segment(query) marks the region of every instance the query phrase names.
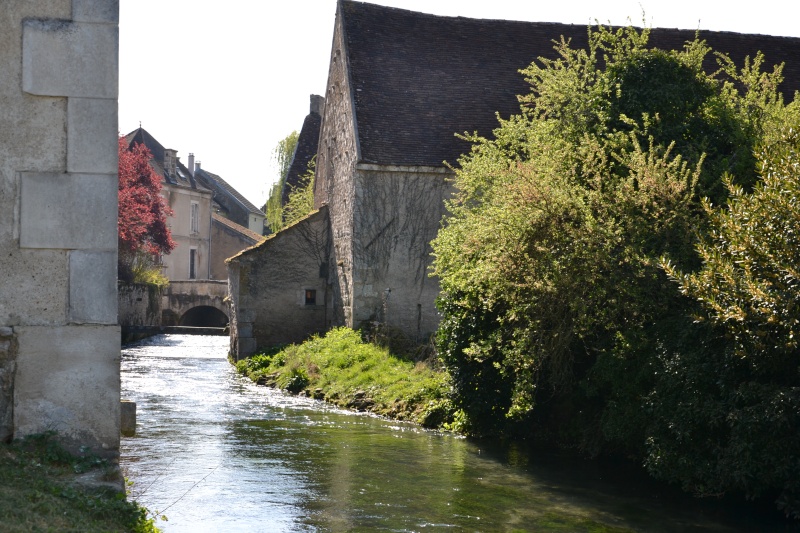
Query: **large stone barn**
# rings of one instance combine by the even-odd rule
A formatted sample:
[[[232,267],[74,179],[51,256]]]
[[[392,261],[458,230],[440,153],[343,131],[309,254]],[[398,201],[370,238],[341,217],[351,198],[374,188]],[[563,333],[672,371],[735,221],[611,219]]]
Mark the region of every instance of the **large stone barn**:
[[[497,125],[497,115],[507,117],[520,111],[517,96],[530,90],[519,71],[538,57],[555,57],[554,41],[563,36],[580,48],[588,43],[586,26],[436,16],[364,3],[342,0],[338,2],[328,78],[316,160],[315,205],[317,212],[229,260],[232,313],[232,353],[237,357],[249,356],[260,346],[300,341],[310,334],[339,325],[354,327],[378,323],[417,341],[424,341],[436,328],[439,320],[434,303],[440,288],[436,279],[429,276],[431,242],[440,226],[450,186],[447,179],[460,154],[469,151],[471,145],[454,134],[468,132],[489,136]],[[784,91],[787,95],[800,86],[800,39],[718,32],[699,32],[715,50],[729,53],[738,65],[761,49],[771,64],[786,61]],[[653,29],[651,45],[676,50],[695,37],[695,31]]]

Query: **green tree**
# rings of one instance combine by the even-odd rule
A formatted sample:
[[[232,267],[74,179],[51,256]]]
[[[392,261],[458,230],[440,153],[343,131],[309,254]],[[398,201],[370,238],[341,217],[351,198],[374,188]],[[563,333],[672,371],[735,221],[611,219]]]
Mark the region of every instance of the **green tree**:
[[[754,497],[777,487],[783,490],[778,502],[789,514],[800,515],[800,372],[798,368],[800,321],[800,135],[791,128],[782,137],[761,149],[760,180],[751,194],[725,180],[731,195],[726,207],[719,209],[707,202],[703,203],[712,229],[697,246],[704,265],[696,272],[684,273],[665,260],[664,267],[685,294],[698,302],[701,309],[696,318],[707,323],[723,350],[684,351],[684,358],[664,353],[664,365],[680,377],[685,386],[680,388],[671,380],[658,379],[650,400],[653,414],[659,422],[649,440],[648,466],[665,478],[679,482],[692,491],[706,493],[724,492],[733,488]]]
[[[298,131],[293,131],[280,141],[277,146],[273,149],[272,158],[278,169],[278,178],[272,185],[268,199],[264,207],[268,229],[272,233],[276,232],[285,226],[283,211],[283,207],[282,198],[288,172],[292,161],[299,137]]]
[[[467,134],[474,146],[454,170],[456,193],[434,244],[434,273],[441,281],[440,309],[443,316],[437,342],[441,359],[452,376],[461,429],[477,435],[503,432],[553,440],[590,451],[614,450],[648,461],[658,449],[648,444],[663,428],[654,427],[652,414],[658,409],[669,411],[682,401],[677,395],[658,397],[656,385],[668,384],[677,392],[683,384],[669,376],[670,355],[684,353],[699,363],[703,350],[712,350],[713,332],[691,326],[696,304],[684,296],[662,267],[661,257],[668,256],[692,272],[703,264],[695,243],[709,231],[710,221],[701,198],[724,203],[728,193],[722,176],[735,175],[734,185],[749,190],[759,181],[754,147],[777,137],[778,126],[786,122],[787,111],[776,89],[781,79],[780,68],[764,73],[760,54],[738,70],[726,56],[718,54],[719,71],[706,73],[702,64],[712,51],[700,40],[687,43],[681,52],[648,48],[648,31],[625,28],[614,31],[601,27],[590,31],[588,50],[576,50],[565,41],[556,44],[556,60],[540,59],[523,71],[532,91],[520,97],[521,114],[501,120],[492,140]],[[693,451],[698,459],[714,453],[709,441]]]
[[[285,226],[291,225],[303,218],[314,210],[314,185],[316,158],[316,155],[309,163],[306,173],[302,176],[294,189],[290,192],[288,201],[283,208],[283,221]]]

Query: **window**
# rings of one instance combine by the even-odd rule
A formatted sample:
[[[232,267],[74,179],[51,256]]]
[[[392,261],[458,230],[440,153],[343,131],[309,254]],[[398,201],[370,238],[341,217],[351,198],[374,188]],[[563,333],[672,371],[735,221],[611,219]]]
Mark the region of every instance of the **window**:
[[[190,229],[191,233],[195,234],[199,233],[199,203],[195,202],[191,202],[190,215]]]
[[[196,279],[196,274],[197,252],[193,247],[190,251],[189,274],[189,279]]]
[[[306,290],[305,291],[305,305],[309,306],[312,305],[316,305],[316,290],[308,289]]]

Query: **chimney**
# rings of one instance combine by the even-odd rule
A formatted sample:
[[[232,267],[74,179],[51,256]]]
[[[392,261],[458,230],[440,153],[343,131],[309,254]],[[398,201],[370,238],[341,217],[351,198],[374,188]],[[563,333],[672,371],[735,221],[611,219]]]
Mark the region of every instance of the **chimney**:
[[[189,153],[188,158],[188,169],[192,177],[194,177],[195,171],[194,153]]]
[[[197,170],[201,169],[201,162],[198,160],[195,164],[195,170]]]
[[[312,94],[310,97],[310,112],[317,114],[321,116],[324,109],[325,98],[321,96]]]
[[[177,150],[171,149],[164,149],[164,170],[168,175],[173,176],[177,174]]]

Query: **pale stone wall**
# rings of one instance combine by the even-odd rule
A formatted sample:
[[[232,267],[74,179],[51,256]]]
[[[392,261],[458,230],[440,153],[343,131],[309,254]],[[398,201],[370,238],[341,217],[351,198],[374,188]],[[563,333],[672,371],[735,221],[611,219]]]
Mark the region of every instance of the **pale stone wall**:
[[[341,19],[338,13],[332,51],[316,167],[315,192],[315,208],[328,204],[333,244],[329,261],[332,284],[332,299],[335,312],[334,322],[353,327],[352,299],[353,291],[353,252],[352,248],[353,228],[353,207],[355,199],[354,177],[358,151],[353,115],[354,104],[349,83]]]
[[[259,245],[244,251],[229,260],[229,284],[231,303],[231,353],[237,360],[253,354],[259,348],[280,344],[301,342],[314,333],[326,331],[333,324],[330,312],[330,297],[327,280],[327,261],[330,241],[326,207],[324,207],[294,225],[275,234]],[[315,302],[306,303],[306,291],[314,291]]]
[[[173,215],[168,217],[167,222],[176,245],[175,249],[169,254],[162,256],[163,272],[171,280],[190,280],[190,249],[196,249],[195,279],[209,279],[211,216],[211,192],[166,184],[163,184],[162,193],[173,211]],[[198,232],[191,232],[191,202],[197,202],[199,206],[199,219]]]
[[[429,270],[432,260],[430,242],[436,235],[444,213],[444,202],[451,192],[451,187],[446,179],[450,172],[443,168],[400,167],[359,164],[355,179],[355,198],[353,242],[353,321],[355,325],[381,324],[397,330],[416,342],[424,342],[437,327],[439,319],[435,306],[439,285],[437,279],[429,276]]]
[[[122,328],[142,326],[159,326],[161,321],[162,307],[162,289],[154,285],[139,283],[119,283],[118,287],[119,307],[119,323]]]
[[[116,258],[118,38],[118,3],[114,0],[10,0],[3,3],[0,21],[0,245],[0,369],[0,439],[54,429],[70,441],[115,453],[119,444],[119,329],[117,325]]]

